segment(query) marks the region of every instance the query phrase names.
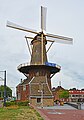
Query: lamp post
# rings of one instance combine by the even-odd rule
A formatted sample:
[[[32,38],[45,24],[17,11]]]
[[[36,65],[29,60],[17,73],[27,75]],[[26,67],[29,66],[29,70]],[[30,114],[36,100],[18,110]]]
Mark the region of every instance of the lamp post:
[[[43,93],[44,95],[43,86],[44,83],[39,83],[41,89],[37,91],[41,94],[41,106],[43,109]]]
[[[6,106],[6,71],[0,71],[0,72],[4,72],[4,79],[0,77],[4,82],[4,106]]]

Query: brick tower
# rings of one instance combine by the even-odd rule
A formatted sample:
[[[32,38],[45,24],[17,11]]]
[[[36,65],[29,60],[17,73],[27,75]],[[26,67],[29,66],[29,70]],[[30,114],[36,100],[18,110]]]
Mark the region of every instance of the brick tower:
[[[29,85],[29,97],[30,103],[36,106],[52,106],[53,104],[53,96],[51,90],[51,79],[54,74],[60,71],[60,66],[56,66],[56,64],[50,63],[48,63],[46,51],[46,45],[47,43],[45,35],[43,35],[43,65],[42,62],[42,49],[41,34],[43,33],[39,33],[39,34],[35,36],[33,40],[31,41],[32,47],[33,45],[31,59],[30,64],[21,64],[18,68],[18,70],[24,74],[26,74],[27,77],[28,75],[29,83],[28,81]]]

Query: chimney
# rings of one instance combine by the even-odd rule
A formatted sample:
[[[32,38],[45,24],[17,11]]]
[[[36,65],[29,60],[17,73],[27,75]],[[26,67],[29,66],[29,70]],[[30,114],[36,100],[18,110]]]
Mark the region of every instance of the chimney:
[[[22,82],[22,77],[21,79],[21,84]]]

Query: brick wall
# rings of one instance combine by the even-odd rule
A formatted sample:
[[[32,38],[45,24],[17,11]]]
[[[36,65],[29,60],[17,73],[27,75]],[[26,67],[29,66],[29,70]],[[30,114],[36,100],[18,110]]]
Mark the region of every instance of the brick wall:
[[[49,98],[42,99],[42,102],[38,103],[37,104],[37,99],[35,98],[31,98],[30,103],[35,106],[41,107],[44,106],[42,107],[49,106],[53,106],[54,104],[54,102],[52,98],[49,99]]]
[[[17,95],[17,100],[23,100],[21,101],[29,100],[29,85],[28,84],[26,85],[20,85],[16,88],[17,90],[16,89]]]

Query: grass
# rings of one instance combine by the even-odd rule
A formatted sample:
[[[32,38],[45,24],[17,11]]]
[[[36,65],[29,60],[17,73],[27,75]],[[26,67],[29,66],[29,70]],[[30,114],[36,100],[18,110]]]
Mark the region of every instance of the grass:
[[[37,111],[27,106],[10,106],[12,107],[0,108],[0,120],[43,120],[43,119]]]

